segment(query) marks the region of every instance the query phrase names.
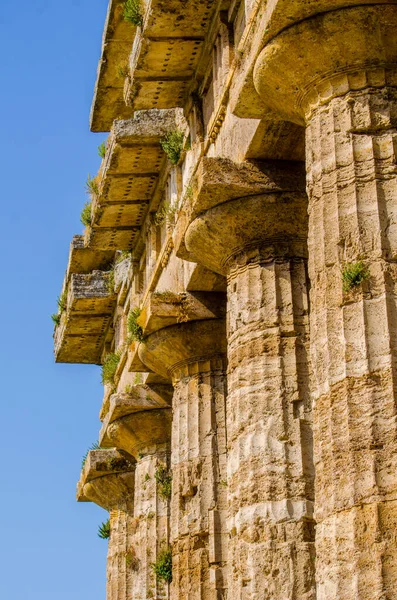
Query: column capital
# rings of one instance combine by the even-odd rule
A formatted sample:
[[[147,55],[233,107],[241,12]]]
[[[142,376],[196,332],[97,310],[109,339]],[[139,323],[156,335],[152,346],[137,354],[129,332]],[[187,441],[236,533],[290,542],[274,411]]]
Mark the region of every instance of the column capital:
[[[171,394],[168,386],[162,386],[162,392],[158,389],[152,390],[147,386],[136,386],[140,391],[133,390],[131,394],[114,394],[111,398],[108,412],[103,422],[100,434],[100,444],[104,447],[110,446],[119,448],[136,458],[144,451],[149,453],[151,448],[156,448],[160,445],[166,445],[170,443],[172,412],[170,407]]]
[[[170,378],[174,381],[179,377],[185,375],[191,376],[201,371],[197,363],[201,364],[206,371],[223,368],[223,357],[226,353],[226,330],[225,321],[220,319],[211,319],[209,320],[195,321],[184,323],[157,331],[148,337],[144,344],[140,345],[139,351],[141,360],[150,368],[161,375]]]
[[[264,263],[279,259],[298,258],[306,258],[307,202],[305,192],[285,192],[240,198],[215,207],[195,219],[188,228],[185,237],[186,247],[194,257],[208,268],[224,275],[228,275],[234,266],[243,265],[253,262]]]
[[[113,510],[126,503],[131,502],[134,492],[135,468],[133,462],[113,448],[107,450],[103,449],[99,450],[93,450],[88,453],[77,487],[77,500],[80,502],[93,502],[107,510]]]
[[[378,4],[343,8],[318,15],[300,22],[286,29],[267,44],[257,59],[254,72],[255,87],[265,103],[281,117],[302,125],[310,118],[310,114],[317,105],[326,103],[336,96],[342,96],[351,91],[372,87],[397,86],[397,39],[395,35],[397,24],[397,7],[393,5]]]

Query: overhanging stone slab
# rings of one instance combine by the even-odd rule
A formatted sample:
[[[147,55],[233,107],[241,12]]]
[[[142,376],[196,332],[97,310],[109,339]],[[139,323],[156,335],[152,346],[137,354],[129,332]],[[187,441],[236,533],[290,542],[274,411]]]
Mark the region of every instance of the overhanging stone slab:
[[[158,182],[160,173],[167,163],[165,154],[160,143],[165,134],[181,127],[184,122],[181,110],[153,110],[137,112],[133,119],[116,121],[109,137],[106,154],[100,172],[100,181],[98,194],[93,197],[91,212],[91,224],[86,233],[86,244],[93,248],[129,250],[134,244],[137,232],[142,224]]]
[[[102,132],[109,131],[115,118],[128,118],[132,116],[131,108],[127,107],[123,99],[124,79],[123,70],[127,64],[135,34],[136,28],[130,23],[125,22],[123,16],[123,3],[118,0],[110,0],[104,31],[101,56],[98,67],[97,78],[90,118],[91,131]]]
[[[67,268],[68,280],[71,274],[85,274],[90,273],[95,270],[105,270],[113,260],[114,252],[107,250],[101,251],[85,246],[83,235],[75,235],[72,240],[70,247],[69,259]]]
[[[93,450],[88,453],[77,487],[77,500],[80,502],[94,502],[99,505],[108,510],[112,508],[126,496],[129,497],[134,490],[135,467],[132,461],[114,448],[110,449]]]
[[[173,391],[172,386],[161,384],[144,385],[146,384],[137,384],[132,387],[131,392],[120,394],[113,394],[110,398],[108,411],[104,419],[100,434],[100,441],[101,445],[107,446],[110,442],[107,437],[107,429],[110,424],[129,415],[146,410],[155,410],[161,408],[168,408],[171,406]]]
[[[152,0],[146,3],[146,11],[142,32],[135,38],[130,60],[130,83],[126,92],[126,100],[135,110],[154,107],[165,108],[182,105],[202,52],[203,42],[213,14],[218,4],[215,0],[188,0],[183,3],[177,0],[166,2],[162,0]]]
[[[145,335],[149,335],[154,332],[164,328],[178,323],[198,320],[213,319],[224,316],[225,312],[225,296],[223,293],[209,292],[199,292],[178,294],[168,291],[164,292],[156,292],[149,294],[143,307],[138,320],[144,331]]]
[[[116,295],[109,292],[107,285],[108,272],[94,271],[89,274],[72,274],[68,286],[66,309],[61,317],[61,321],[54,334],[55,357],[57,362],[88,363],[99,364],[101,357],[101,353],[107,330],[110,324],[116,301]]]

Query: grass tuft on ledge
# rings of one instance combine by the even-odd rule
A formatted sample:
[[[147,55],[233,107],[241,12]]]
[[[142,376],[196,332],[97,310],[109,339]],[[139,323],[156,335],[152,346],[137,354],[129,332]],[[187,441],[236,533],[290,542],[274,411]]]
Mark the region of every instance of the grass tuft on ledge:
[[[99,526],[98,531],[98,536],[102,539],[109,539],[111,534],[110,519],[109,519],[105,522],[104,522]]]
[[[154,572],[158,580],[164,581],[167,583],[171,583],[172,579],[172,550],[168,547],[160,551],[156,562],[151,565]]]
[[[175,165],[178,163],[183,149],[184,138],[184,134],[180,131],[175,130],[168,133],[164,136],[160,142],[163,149],[172,164]]]
[[[368,268],[362,261],[356,261],[358,262],[346,263],[342,271],[343,291],[348,292],[353,289],[359,286],[364,281],[368,279],[370,275]]]
[[[142,9],[141,0],[127,0],[124,4],[123,15],[124,20],[130,23],[135,26],[143,26],[143,16]]]

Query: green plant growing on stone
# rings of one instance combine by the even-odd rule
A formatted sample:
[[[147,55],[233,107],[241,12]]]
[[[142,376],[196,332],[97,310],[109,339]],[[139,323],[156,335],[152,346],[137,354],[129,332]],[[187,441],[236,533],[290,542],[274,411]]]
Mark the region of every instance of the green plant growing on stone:
[[[172,487],[172,475],[169,471],[165,465],[160,465],[157,469],[155,473],[155,477],[157,484],[157,488],[160,496],[164,499],[168,499],[171,497]]]
[[[57,299],[58,310],[57,313],[54,313],[50,316],[53,322],[57,327],[60,323],[62,314],[66,311],[67,305],[67,288],[66,288]]]
[[[184,138],[184,134],[180,131],[175,130],[168,133],[164,136],[160,142],[163,149],[172,164],[175,165],[178,163],[183,149]]]
[[[135,341],[138,342],[143,342],[145,339],[142,328],[137,321],[141,313],[140,309],[137,307],[130,310],[127,319],[127,324],[128,342],[129,344]]]
[[[59,326],[61,321],[61,314],[57,313],[53,313],[51,316],[52,322],[53,320],[54,325]]]
[[[102,142],[98,147],[98,154],[102,159],[105,158],[106,152],[106,146],[105,142]]]
[[[123,17],[125,21],[130,23],[136,26],[142,26],[143,22],[143,18],[141,0],[126,0],[125,5],[124,3]]]
[[[354,288],[358,287],[362,282],[369,278],[370,275],[367,267],[361,260],[356,262],[350,263],[346,263],[342,271],[343,291],[348,292]]]
[[[172,552],[170,548],[166,547],[161,550],[155,563],[152,563],[152,568],[158,580],[164,581],[167,583],[171,583],[172,579]]]
[[[98,196],[99,192],[98,178],[96,177],[91,178],[90,174],[89,173],[86,182],[86,192],[91,196]]]
[[[108,353],[105,358],[102,367],[102,375],[101,379],[103,385],[107,384],[114,385],[114,380],[117,369],[120,359],[120,355],[117,353]]]
[[[102,539],[109,539],[111,534],[110,519],[109,519],[105,522],[104,522],[99,526],[98,531],[98,536]]]
[[[177,205],[170,206],[172,205],[168,202],[165,202],[162,206],[156,213],[154,218],[154,222],[156,226],[161,226],[165,223],[174,221],[175,215],[178,209]]]
[[[66,312],[67,304],[67,289],[65,289],[58,298],[57,301],[58,308],[60,313],[62,314],[65,310]]]
[[[89,452],[93,450],[100,450],[102,449],[100,446],[98,441],[97,441],[93,443],[86,452],[82,459],[81,468],[83,469],[86,463],[88,456]]]
[[[92,210],[92,206],[91,202],[87,201],[84,205],[80,215],[80,220],[82,224],[86,227],[90,225],[91,223]]]

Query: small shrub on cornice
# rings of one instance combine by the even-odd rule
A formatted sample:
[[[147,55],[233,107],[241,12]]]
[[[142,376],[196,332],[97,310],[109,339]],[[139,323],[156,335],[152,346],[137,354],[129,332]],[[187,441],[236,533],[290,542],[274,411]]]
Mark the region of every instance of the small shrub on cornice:
[[[128,342],[129,344],[135,341],[138,342],[144,342],[145,338],[142,328],[137,321],[141,313],[140,309],[137,307],[130,310],[127,319],[127,324]]]
[[[111,534],[110,519],[109,519],[105,522],[104,522],[99,526],[98,531],[98,536],[102,539],[109,539]]]
[[[156,213],[154,219],[155,225],[160,226],[167,222],[173,222],[175,219],[175,215],[178,209],[177,205],[170,206],[172,205],[168,202],[165,202],[162,206]]]
[[[157,488],[160,495],[163,499],[168,499],[171,497],[172,487],[172,476],[171,474],[165,465],[160,465],[157,469],[155,473],[155,477],[157,484]]]
[[[109,353],[105,358],[102,367],[102,384],[107,384],[114,385],[114,380],[117,369],[120,359],[120,355],[117,353]]]
[[[86,192],[91,196],[98,196],[99,192],[99,189],[98,178],[96,177],[91,178],[90,174],[89,173],[86,182]]]
[[[181,132],[176,130],[166,134],[160,143],[164,151],[167,155],[171,163],[175,165],[178,163],[183,149],[184,138],[184,134]]]
[[[343,290],[344,292],[348,292],[354,288],[358,287],[362,282],[369,278],[370,275],[367,267],[362,261],[358,261],[353,263],[347,263],[344,267],[342,272]]]
[[[56,326],[59,326],[61,321],[61,314],[57,313],[55,313],[51,315],[51,318],[53,322]]]
[[[126,0],[125,5],[124,3],[123,17],[125,21],[130,23],[136,26],[142,26],[143,22],[143,18],[141,0]]]
[[[57,303],[60,315],[61,314],[66,310],[67,304],[67,289],[65,289],[59,297],[58,296]]]
[[[92,210],[91,202],[86,202],[81,212],[80,219],[81,223],[86,227],[90,225],[91,224],[91,220]]]
[[[91,450],[100,450],[102,449],[99,444],[98,442],[94,442],[89,448],[86,452],[82,459],[81,468],[83,469],[86,463],[88,455]]]
[[[102,142],[98,147],[98,154],[102,159],[105,158],[106,152],[106,146],[105,142]]]
[[[167,583],[171,583],[172,579],[172,553],[171,549],[167,547],[161,550],[155,563],[152,563],[152,567],[158,580],[164,581]]]

